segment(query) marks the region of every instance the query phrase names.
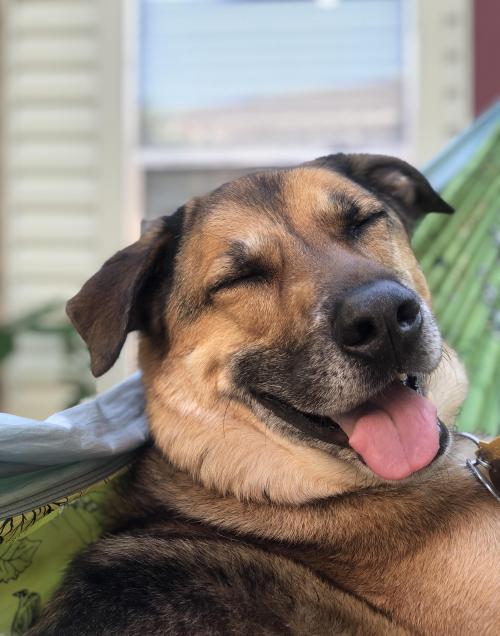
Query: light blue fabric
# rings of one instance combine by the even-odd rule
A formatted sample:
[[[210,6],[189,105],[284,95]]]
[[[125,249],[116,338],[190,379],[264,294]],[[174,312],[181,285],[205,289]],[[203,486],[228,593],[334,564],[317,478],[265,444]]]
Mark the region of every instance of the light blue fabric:
[[[148,437],[148,427],[144,407],[144,395],[140,371],[97,397],[72,408],[56,413],[45,420],[41,421],[0,413],[0,475],[12,475],[35,470],[41,467],[114,457],[132,451],[145,443]]]

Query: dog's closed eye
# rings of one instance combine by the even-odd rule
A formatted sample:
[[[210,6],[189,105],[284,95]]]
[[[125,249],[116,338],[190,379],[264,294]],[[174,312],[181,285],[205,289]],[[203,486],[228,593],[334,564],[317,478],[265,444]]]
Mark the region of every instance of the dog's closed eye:
[[[371,227],[379,221],[388,217],[387,212],[382,209],[363,216],[358,214],[350,220],[347,226],[347,232],[349,237],[353,239],[359,238]]]
[[[270,283],[277,270],[277,265],[270,256],[269,252],[272,256],[272,250],[267,250],[267,257],[261,252],[252,251],[244,241],[234,241],[229,247],[221,260],[219,272],[214,277],[215,280],[208,285],[208,293],[211,296],[219,292],[226,291],[242,286],[256,286]]]
[[[214,294],[218,292],[230,289],[242,285],[255,285],[269,282],[272,275],[270,271],[257,264],[255,265],[251,265],[237,272],[227,275],[223,278],[215,283],[210,288],[210,294]]]

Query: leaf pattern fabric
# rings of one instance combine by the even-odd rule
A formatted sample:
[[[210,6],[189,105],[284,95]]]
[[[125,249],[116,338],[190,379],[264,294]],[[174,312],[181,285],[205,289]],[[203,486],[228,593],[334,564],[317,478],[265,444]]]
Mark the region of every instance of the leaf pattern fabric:
[[[49,505],[44,507],[45,515],[31,511],[13,519],[0,520],[0,552],[0,636],[22,636],[36,620],[42,608],[60,584],[66,567],[75,554],[89,543],[97,539],[102,532],[106,507],[104,503],[114,492],[114,483],[107,480],[91,492],[63,505],[57,506]]]
[[[0,583],[7,583],[15,580],[32,564],[33,558],[41,542],[39,541],[24,538],[12,543],[6,544],[3,548],[0,545]]]

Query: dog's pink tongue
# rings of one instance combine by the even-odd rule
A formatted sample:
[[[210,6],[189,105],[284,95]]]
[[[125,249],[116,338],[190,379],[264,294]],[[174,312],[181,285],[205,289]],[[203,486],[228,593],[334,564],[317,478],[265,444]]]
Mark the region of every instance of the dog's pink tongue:
[[[334,419],[348,436],[350,445],[363,459],[370,469],[381,477],[388,480],[399,480],[428,465],[437,454],[439,447],[439,433],[436,409],[432,403],[412,390],[398,383],[394,383],[381,394],[359,409]]]

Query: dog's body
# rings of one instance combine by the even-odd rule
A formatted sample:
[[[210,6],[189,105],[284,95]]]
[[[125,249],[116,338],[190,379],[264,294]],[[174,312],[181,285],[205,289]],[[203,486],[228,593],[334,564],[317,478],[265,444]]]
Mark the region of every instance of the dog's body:
[[[462,399],[466,383],[461,367],[451,350],[443,356],[440,337],[428,307],[430,295],[410,249],[406,230],[423,212],[450,210],[418,172],[402,162],[385,157],[335,155],[292,170],[261,173],[238,180],[186,206],[168,220],[162,220],[137,243],[112,258],[69,305],[69,314],[89,345],[96,375],[111,367],[129,330],[142,330],[140,357],[154,446],[145,452],[125,487],[115,530],[75,559],[64,584],[31,634],[288,634],[497,633],[500,615],[497,599],[500,589],[500,508],[465,468],[465,456],[473,454],[469,442],[454,439],[443,425],[439,432],[432,403],[398,382],[401,375],[432,397],[441,418],[449,424]]]

